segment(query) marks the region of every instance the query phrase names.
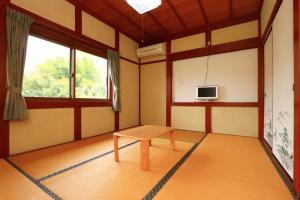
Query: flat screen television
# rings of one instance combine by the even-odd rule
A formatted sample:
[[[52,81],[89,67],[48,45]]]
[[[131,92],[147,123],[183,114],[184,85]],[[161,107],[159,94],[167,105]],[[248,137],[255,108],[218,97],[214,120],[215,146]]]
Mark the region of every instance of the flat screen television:
[[[218,86],[197,86],[196,89],[196,99],[202,100],[206,101],[204,100],[214,100],[218,99]]]

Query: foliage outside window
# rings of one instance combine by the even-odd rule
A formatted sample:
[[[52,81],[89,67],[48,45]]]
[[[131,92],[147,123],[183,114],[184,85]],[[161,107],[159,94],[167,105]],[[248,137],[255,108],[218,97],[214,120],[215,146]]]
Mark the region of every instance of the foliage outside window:
[[[77,50],[76,53],[76,95],[74,95],[78,98],[97,98],[102,99],[107,98],[107,63],[106,59],[96,56]]]
[[[76,50],[76,54],[71,53],[73,49],[35,37],[30,36],[28,40],[27,52],[24,72],[23,89],[23,95],[27,97],[34,97],[75,98],[88,98],[105,99],[108,97],[107,82],[107,72],[106,59]],[[75,74],[71,75],[73,70],[72,62],[76,62],[76,69]],[[75,75],[75,94],[72,93],[74,85],[72,82]]]

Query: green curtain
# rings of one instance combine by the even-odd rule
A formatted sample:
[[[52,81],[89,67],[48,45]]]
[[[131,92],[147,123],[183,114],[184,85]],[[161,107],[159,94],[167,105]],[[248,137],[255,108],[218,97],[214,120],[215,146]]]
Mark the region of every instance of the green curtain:
[[[7,74],[7,92],[5,104],[4,115],[4,120],[16,120],[25,119],[27,116],[27,109],[24,97],[22,95],[22,88],[24,69],[26,54],[27,43],[31,25],[34,21],[33,19],[23,14],[13,10],[7,7],[6,23],[7,29],[7,62],[6,66]]]
[[[113,90],[113,95],[112,99],[113,109],[115,111],[120,111],[121,107],[120,106],[120,58],[119,53],[112,50],[107,50],[107,58],[108,72],[111,79]]]

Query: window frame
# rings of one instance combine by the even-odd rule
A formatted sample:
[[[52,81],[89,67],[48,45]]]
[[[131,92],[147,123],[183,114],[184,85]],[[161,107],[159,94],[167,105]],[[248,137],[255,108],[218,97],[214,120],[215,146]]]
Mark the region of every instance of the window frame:
[[[75,94],[76,86],[76,50],[82,51],[102,58],[107,59],[106,51],[103,49],[99,49],[91,46],[87,43],[83,41],[76,41],[69,38],[68,36],[49,29],[46,32],[43,27],[37,27],[32,29],[29,36],[31,36],[51,42],[56,44],[61,45],[70,49],[70,63],[69,79],[70,83],[69,90],[69,98],[63,97],[30,97],[24,96],[28,109],[47,108],[65,108],[88,107],[99,107],[112,106],[112,94],[111,83],[108,72],[108,67],[107,70],[106,82],[107,92],[107,98],[76,98]]]

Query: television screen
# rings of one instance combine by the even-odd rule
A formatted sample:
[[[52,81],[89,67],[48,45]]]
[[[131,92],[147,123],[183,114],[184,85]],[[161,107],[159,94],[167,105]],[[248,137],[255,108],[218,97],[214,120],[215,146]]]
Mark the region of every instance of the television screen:
[[[210,100],[217,99],[218,97],[218,86],[200,86],[196,88],[196,98],[199,99],[206,100]]]

